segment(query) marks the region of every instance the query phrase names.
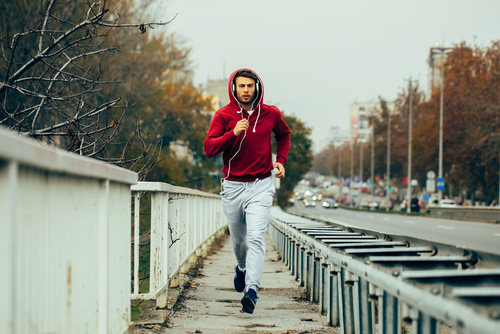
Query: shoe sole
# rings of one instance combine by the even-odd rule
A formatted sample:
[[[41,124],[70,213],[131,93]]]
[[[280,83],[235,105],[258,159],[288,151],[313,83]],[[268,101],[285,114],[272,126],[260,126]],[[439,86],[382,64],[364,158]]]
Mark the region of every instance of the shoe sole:
[[[243,307],[242,312],[253,314],[255,307],[255,303],[248,297],[244,297],[241,301],[241,303]]]

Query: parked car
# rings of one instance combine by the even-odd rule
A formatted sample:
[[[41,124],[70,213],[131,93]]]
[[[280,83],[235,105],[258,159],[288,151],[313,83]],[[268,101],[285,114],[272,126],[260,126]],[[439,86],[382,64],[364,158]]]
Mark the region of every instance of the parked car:
[[[369,208],[372,210],[378,210],[379,208],[379,203],[376,201],[371,201],[369,204]]]
[[[390,211],[391,210],[393,209],[393,205],[392,201],[384,199],[384,200],[381,201],[379,207],[380,210],[387,210],[387,207]]]
[[[440,203],[440,206],[443,207],[457,207],[457,203],[453,200],[449,199],[442,199]]]
[[[370,209],[370,201],[368,200],[361,200],[360,205],[361,208],[366,209]]]
[[[411,201],[410,208],[411,212],[420,212],[420,206],[421,202],[416,198],[415,197],[411,199]],[[407,211],[407,205],[410,203],[408,202],[410,201],[406,200],[402,202],[400,206],[401,207],[401,211]]]
[[[329,198],[325,198],[322,204],[322,205],[324,208],[331,209],[331,208],[336,209],[338,208],[338,204],[336,200]]]

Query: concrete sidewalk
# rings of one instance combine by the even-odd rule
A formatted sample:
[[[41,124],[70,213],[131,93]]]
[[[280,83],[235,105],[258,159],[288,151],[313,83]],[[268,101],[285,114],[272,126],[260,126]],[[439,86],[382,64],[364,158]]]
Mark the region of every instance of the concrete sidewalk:
[[[203,268],[197,278],[191,281],[196,285],[185,293],[186,297],[181,308],[169,320],[171,328],[166,329],[165,333],[298,333],[341,333],[338,328],[327,327],[327,317],[319,315],[318,306],[302,299],[305,288],[301,288],[283,262],[278,260],[278,254],[271,242],[270,235],[266,235],[266,260],[261,285],[258,292],[258,301],[254,314],[240,313],[241,307],[240,301],[244,294],[235,291],[233,285],[235,260],[229,237],[225,241],[223,247],[214,254],[205,259]]]

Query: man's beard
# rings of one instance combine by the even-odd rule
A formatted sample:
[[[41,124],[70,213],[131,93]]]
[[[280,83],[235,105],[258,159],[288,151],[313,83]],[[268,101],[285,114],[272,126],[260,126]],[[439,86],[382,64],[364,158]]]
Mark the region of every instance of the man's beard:
[[[244,102],[238,97],[236,97],[239,103],[243,105],[252,105],[254,102],[256,98],[256,94],[254,92],[254,94],[250,100],[248,101],[250,102]]]

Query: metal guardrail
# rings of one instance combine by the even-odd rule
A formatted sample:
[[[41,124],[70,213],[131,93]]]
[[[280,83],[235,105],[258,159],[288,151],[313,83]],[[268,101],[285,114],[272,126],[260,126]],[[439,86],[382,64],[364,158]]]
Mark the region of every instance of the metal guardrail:
[[[445,207],[429,206],[426,210],[433,216],[443,218],[447,218],[463,220],[476,221],[483,222],[496,223],[500,222],[500,208],[482,207],[457,207],[453,208],[449,207]]]
[[[134,198],[134,280],[133,284],[134,290],[131,296],[131,300],[149,300],[156,299],[156,307],[165,308],[167,304],[168,287],[176,287],[179,283],[179,275],[186,272],[199,255],[205,256],[208,245],[214,240],[217,235],[223,234],[227,225],[226,217],[222,212],[220,196],[191,189],[155,182],[141,182],[131,187]],[[151,213],[149,223],[151,234],[149,265],[150,280],[148,293],[139,293],[139,225],[140,197],[145,192],[151,192]]]
[[[0,129],[0,285],[4,292],[4,298],[0,306],[0,333],[85,333],[120,334],[128,330],[130,318],[130,185],[137,182],[137,174],[127,170],[46,146],[4,130]]]
[[[329,326],[340,326],[343,333],[378,333],[389,334],[402,333],[402,325],[411,326],[411,334],[440,333],[442,324],[447,324],[455,334],[476,333],[500,334],[500,268],[479,268],[481,264],[474,253],[441,245],[434,247],[426,241],[411,240],[358,232],[336,224],[294,216],[273,207],[269,229],[274,243],[291,272],[310,293],[311,301],[319,303],[321,312],[328,315]]]

